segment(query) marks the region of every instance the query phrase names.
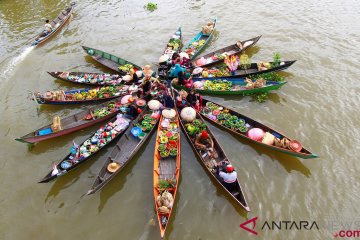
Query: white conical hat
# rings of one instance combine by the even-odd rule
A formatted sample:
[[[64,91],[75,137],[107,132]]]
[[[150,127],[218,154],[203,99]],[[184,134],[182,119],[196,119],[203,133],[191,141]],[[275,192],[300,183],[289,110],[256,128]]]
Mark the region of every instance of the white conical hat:
[[[159,59],[159,63],[166,62],[168,59],[169,61],[169,56],[167,55],[161,55],[161,57]]]

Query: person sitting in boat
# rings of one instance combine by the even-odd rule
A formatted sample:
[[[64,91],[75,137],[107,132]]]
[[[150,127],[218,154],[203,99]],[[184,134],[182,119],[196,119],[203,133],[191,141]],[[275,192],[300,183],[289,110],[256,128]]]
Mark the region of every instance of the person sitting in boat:
[[[185,68],[183,68],[179,65],[181,64],[175,64],[174,68],[172,69],[171,70],[169,76],[169,77],[176,78],[178,77],[179,72],[185,72]]]
[[[180,56],[176,51],[174,54],[173,52],[172,59],[172,65],[179,64],[180,64],[181,60],[180,61]]]
[[[236,185],[237,179],[237,174],[232,165],[226,161],[224,162],[219,162],[217,169],[216,176],[219,181],[231,192],[236,189],[237,183]]]
[[[196,136],[195,141],[195,146],[196,148],[205,152],[207,151],[209,152],[209,156],[211,159],[214,155],[214,143],[213,141],[207,132],[207,131],[204,130]]]
[[[137,74],[136,74],[134,69],[131,69],[129,72],[129,74],[124,76],[124,77],[121,79],[127,83],[134,83],[132,82],[137,83],[139,80]]]
[[[173,99],[170,95],[168,91],[165,91],[163,95],[164,97],[164,106],[165,108],[169,108],[171,109],[175,107]]]
[[[208,35],[212,32],[214,28],[213,26],[213,22],[209,21],[206,25],[202,27],[202,32],[204,35]]]
[[[143,67],[142,76],[144,77],[148,76],[152,77],[156,77],[155,76],[156,73],[152,70],[151,71],[150,65],[145,65],[144,69]]]
[[[201,109],[202,103],[202,98],[199,93],[195,92],[195,90],[193,89],[191,89],[189,95],[187,97],[187,101],[190,105],[192,107],[197,111],[199,111]]]
[[[142,88],[142,95],[145,96],[149,95],[151,90],[151,84],[152,86],[151,79],[151,75],[148,75],[143,78],[142,82],[139,86],[139,88]]]
[[[180,59],[180,62],[181,66],[185,67],[189,67],[191,66],[190,59],[189,55],[187,53],[183,52],[182,51],[179,55]]]
[[[176,98],[176,107],[180,109],[180,110],[185,107],[189,105],[188,104],[186,100],[186,98],[188,94],[186,91],[182,90],[181,90]],[[173,90],[176,91],[178,90]]]
[[[138,116],[140,111],[142,110],[138,108],[134,102],[133,104],[133,98],[131,98],[130,97],[129,102],[131,102],[131,105],[126,109],[126,113],[125,117],[129,118],[130,119],[134,119]]]
[[[51,32],[53,31],[53,27],[51,25],[49,20],[47,19],[45,22],[44,29],[43,31],[36,40],[38,40],[38,39],[46,36]]]
[[[173,46],[167,45],[167,47],[164,53],[166,55],[170,58],[173,56],[174,52],[173,48],[174,50],[174,47]]]

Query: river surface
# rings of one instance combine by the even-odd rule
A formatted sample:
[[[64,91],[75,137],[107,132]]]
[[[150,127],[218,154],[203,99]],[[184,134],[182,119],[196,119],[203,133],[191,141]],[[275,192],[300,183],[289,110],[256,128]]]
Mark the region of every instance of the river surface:
[[[360,230],[360,203],[359,183],[360,119],[359,105],[360,97],[360,26],[359,22],[360,2],[355,0],[250,1],[196,0],[177,1],[157,0],[158,9],[150,14],[143,7],[148,1],[86,0],[78,1],[72,18],[56,36],[42,46],[32,49],[28,47],[34,35],[40,31],[46,18],[52,19],[71,2],[63,0],[0,0],[0,143],[0,239],[160,239],[154,207],[152,179],[154,144],[155,134],[127,168],[97,195],[85,196],[104,160],[106,150],[76,170],[51,183],[45,184],[36,183],[50,170],[52,163],[60,161],[68,152],[73,140],[79,143],[97,129],[100,125],[54,140],[46,141],[31,147],[13,140],[49,123],[55,115],[64,116],[78,111],[80,107],[44,106],[37,111],[35,104],[28,99],[28,91],[44,91],[49,89],[78,87],[52,78],[46,71],[107,71],[83,52],[81,45],[94,47],[127,59],[140,65],[151,64],[157,61],[167,41],[178,26],[182,26],[184,42],[188,42],[211,16],[218,16],[217,31],[204,53],[232,44],[236,41],[263,35],[257,45],[247,52],[253,61],[271,60],[274,52],[280,52],[284,60],[298,60],[285,74],[288,84],[278,91],[271,93],[265,103],[254,102],[250,97],[209,97],[215,101],[260,121],[301,142],[305,146],[321,158],[304,160],[271,151],[239,139],[209,124],[236,169],[252,212],[246,213],[233,202],[211,181],[182,134],[182,155],[181,178],[173,216],[168,228],[167,238],[197,240],[232,239],[331,239],[334,233],[341,230]],[[265,221],[315,221],[319,229],[284,229],[278,230],[260,229]],[[258,216],[255,236],[239,227],[240,223]]]

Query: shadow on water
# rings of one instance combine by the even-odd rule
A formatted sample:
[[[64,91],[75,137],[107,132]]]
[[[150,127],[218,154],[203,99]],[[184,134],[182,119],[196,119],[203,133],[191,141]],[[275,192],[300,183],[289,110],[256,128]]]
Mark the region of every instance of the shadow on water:
[[[50,198],[54,199],[61,191],[66,189],[79,180],[82,173],[86,171],[88,168],[91,160],[90,160],[78,168],[73,171],[68,172],[67,174],[56,179],[53,185],[49,191],[45,199],[45,203],[47,203]]]
[[[98,214],[102,213],[101,212],[104,208],[109,199],[116,193],[122,190],[126,182],[126,179],[129,174],[132,175],[133,169],[136,163],[140,157],[144,153],[145,149],[149,142],[150,137],[136,154],[130,161],[122,172],[118,173],[119,174],[102,189],[100,191],[100,202],[98,208]]]
[[[243,53],[247,54],[249,58],[251,58],[260,51],[261,47],[254,45],[256,46],[253,46],[248,49],[244,52]]]
[[[107,149],[112,147],[115,146],[116,142],[113,142],[108,146],[104,148],[94,156],[86,161],[87,162],[83,163],[73,170],[60,177],[55,180],[55,182],[45,198],[45,203],[47,202],[50,197],[55,197],[63,190],[67,188],[79,180],[81,175],[87,170],[88,170],[91,165],[94,164],[95,161],[99,161],[99,159],[104,159],[106,152]],[[50,168],[49,171],[51,170]]]

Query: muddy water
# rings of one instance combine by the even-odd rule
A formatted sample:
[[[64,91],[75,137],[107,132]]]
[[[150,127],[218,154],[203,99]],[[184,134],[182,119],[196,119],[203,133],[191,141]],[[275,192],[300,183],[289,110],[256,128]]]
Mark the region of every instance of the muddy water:
[[[31,148],[13,139],[48,123],[54,115],[64,116],[78,111],[79,107],[43,106],[37,112],[35,104],[27,99],[27,91],[77,87],[53,79],[45,71],[106,71],[83,54],[81,44],[98,48],[142,65],[156,62],[170,35],[181,25],[186,43],[193,37],[208,18],[217,15],[217,33],[205,51],[215,50],[241,39],[263,35],[257,46],[248,52],[253,61],[271,60],[273,52],[280,52],[283,59],[298,60],[285,74],[288,84],[278,91],[270,94],[268,102],[260,104],[247,97],[211,97],[214,101],[239,111],[301,141],[303,145],[319,155],[319,159],[304,160],[273,152],[238,139],[215,127],[211,128],[236,168],[252,211],[247,214],[226,197],[220,189],[216,188],[203,169],[183,136],[181,179],[173,219],[170,223],[167,238],[172,239],[329,239],[335,231],[360,228],[353,221],[359,219],[359,174],[358,155],[360,142],[359,83],[360,28],[358,23],[360,6],[357,1],[277,1],[178,1],[175,6],[172,1],[158,0],[158,10],[150,14],[142,8],[146,1],[86,0],[78,2],[72,20],[50,41],[35,49],[28,49],[31,38],[42,28],[44,18],[53,19],[70,1],[38,0],[1,0],[0,5],[0,117],[0,152],[0,239],[159,239],[159,232],[154,212],[152,185],[152,157],[154,150],[154,136],[125,170],[99,194],[84,197],[102,163],[106,150],[75,171],[50,184],[37,184],[53,164],[66,155],[73,139],[79,143],[96,130],[97,126],[54,140],[46,141]],[[320,230],[278,230],[260,229],[265,220],[270,221],[316,221]],[[254,236],[239,228],[240,223],[257,216],[259,236]],[[346,222],[351,224],[346,227],[341,226]]]

